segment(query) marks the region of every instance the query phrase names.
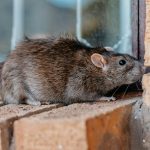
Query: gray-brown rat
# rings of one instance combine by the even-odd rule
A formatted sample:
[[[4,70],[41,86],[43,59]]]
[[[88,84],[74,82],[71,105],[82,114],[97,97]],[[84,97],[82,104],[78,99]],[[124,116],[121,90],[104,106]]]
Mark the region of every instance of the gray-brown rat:
[[[129,55],[125,54],[121,54],[110,51],[106,48],[99,47],[93,48],[87,46],[75,39],[61,37],[59,38],[31,39],[27,39],[20,43],[16,48],[9,56],[4,65],[2,71],[2,97],[3,101],[7,104],[16,104],[25,103],[33,105],[39,105],[44,102],[55,103],[61,103],[68,104],[76,102],[80,102],[93,101],[99,100],[109,91],[115,88],[124,84],[129,84],[135,82],[141,78],[143,74],[143,69],[141,63],[135,58]]]

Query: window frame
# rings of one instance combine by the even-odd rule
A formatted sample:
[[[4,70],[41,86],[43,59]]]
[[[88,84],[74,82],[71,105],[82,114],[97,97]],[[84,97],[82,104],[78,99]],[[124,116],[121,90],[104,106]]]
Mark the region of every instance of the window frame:
[[[145,12],[146,8],[146,4],[145,0],[132,0],[132,6],[131,4],[132,14],[132,44],[133,56],[137,57],[139,61],[140,60],[143,64],[144,62],[144,54],[145,48],[144,44],[145,32],[145,24],[146,14]]]

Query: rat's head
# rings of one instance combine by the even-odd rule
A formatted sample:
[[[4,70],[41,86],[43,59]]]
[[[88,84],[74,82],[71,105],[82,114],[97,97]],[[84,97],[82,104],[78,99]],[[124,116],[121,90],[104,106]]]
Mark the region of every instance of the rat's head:
[[[106,81],[110,82],[115,85],[113,86],[118,86],[124,84],[130,84],[140,80],[144,72],[142,65],[137,59],[127,54],[122,54],[116,53],[112,51],[109,51],[110,49],[105,50],[99,53],[93,53],[91,56],[91,62],[93,63],[94,67],[97,67],[97,72],[99,68],[100,74],[104,75]]]

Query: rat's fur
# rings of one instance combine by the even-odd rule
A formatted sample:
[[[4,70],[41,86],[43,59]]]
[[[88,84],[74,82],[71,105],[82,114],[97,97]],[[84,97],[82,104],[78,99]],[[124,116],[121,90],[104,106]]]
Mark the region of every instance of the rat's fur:
[[[142,75],[142,71],[141,64],[134,58],[128,55],[119,54],[112,52],[108,51],[104,48],[90,48],[76,40],[75,39],[65,38],[30,39],[26,38],[10,55],[6,61],[3,68],[2,73],[2,96],[5,103],[13,103],[17,104],[22,103],[26,103],[34,105],[38,105],[42,102],[46,102],[55,103],[59,102],[67,104],[75,102],[94,101],[105,94],[112,89],[123,84],[128,84],[136,81],[140,79]],[[93,65],[91,61],[91,55],[94,53],[98,53],[104,56],[107,62],[106,68],[99,68]],[[128,62],[126,66],[120,66],[118,62],[120,59],[124,59]]]

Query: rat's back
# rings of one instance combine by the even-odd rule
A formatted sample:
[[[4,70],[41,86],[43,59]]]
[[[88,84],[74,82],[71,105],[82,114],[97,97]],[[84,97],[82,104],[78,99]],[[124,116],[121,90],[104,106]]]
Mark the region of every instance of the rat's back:
[[[34,105],[38,105],[42,102],[49,101],[53,103],[62,101],[63,97],[64,90],[70,73],[72,69],[74,69],[76,61],[76,50],[74,50],[70,47],[74,47],[74,41],[68,43],[62,38],[58,39],[27,39],[20,44],[16,48],[10,55],[6,61],[3,68],[2,75],[2,91],[3,95],[2,96],[5,103],[13,103],[17,104],[22,103],[26,103]]]

